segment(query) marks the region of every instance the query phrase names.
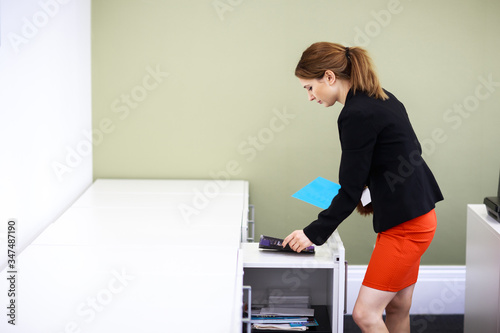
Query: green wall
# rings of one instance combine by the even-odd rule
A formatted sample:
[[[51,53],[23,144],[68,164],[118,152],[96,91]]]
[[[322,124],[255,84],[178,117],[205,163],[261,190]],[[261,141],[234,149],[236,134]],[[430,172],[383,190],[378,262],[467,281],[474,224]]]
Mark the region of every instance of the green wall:
[[[210,179],[229,175],[229,179],[244,179],[250,182],[250,202],[256,206],[256,234],[283,236],[313,221],[320,210],[290,197],[294,192],[318,176],[337,181],[340,152],[336,122],[341,106],[327,108],[308,102],[306,93],[292,73],[302,51],[314,41],[330,41],[365,46],[372,55],[384,87],[395,94],[406,106],[415,129],[424,147],[425,157],[441,186],[446,200],[437,206],[439,224],[435,240],[424,257],[422,264],[465,264],[466,208],[467,203],[481,203],[484,197],[496,193],[500,163],[499,145],[500,103],[500,19],[500,1],[372,0],[368,1],[296,0],[200,0],[196,1],[144,0],[93,0],[92,5],[92,50],[94,178]],[[339,228],[350,264],[367,264],[375,240],[370,219],[353,214]]]

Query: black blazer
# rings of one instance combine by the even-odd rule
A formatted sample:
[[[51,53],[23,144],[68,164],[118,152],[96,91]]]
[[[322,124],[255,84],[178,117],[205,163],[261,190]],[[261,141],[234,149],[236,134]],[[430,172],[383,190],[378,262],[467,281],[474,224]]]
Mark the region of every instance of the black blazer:
[[[359,202],[364,187],[369,186],[373,209],[373,227],[375,232],[380,232],[422,215],[432,210],[437,202],[444,198],[432,173],[421,156],[422,150],[403,104],[397,100],[395,96],[386,91],[389,100],[374,99],[359,90],[354,95],[351,89],[348,93],[345,104],[338,118],[338,127],[342,151],[339,175],[340,190],[331,203],[330,207],[320,213],[317,219],[304,229],[306,236],[317,245],[323,244],[343,220],[351,214]]]

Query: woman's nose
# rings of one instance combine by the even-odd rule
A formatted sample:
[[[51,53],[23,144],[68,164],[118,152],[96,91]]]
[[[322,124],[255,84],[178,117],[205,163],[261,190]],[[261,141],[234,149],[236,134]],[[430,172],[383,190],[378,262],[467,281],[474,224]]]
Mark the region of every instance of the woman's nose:
[[[308,95],[309,101],[313,101],[315,98],[313,94],[309,91],[308,90]]]

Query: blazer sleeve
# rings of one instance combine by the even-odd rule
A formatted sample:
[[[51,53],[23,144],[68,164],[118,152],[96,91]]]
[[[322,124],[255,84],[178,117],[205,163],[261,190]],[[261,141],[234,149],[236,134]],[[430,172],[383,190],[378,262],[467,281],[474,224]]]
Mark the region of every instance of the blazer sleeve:
[[[351,214],[356,207],[361,197],[362,192],[364,188],[368,183],[372,157],[377,138],[377,134],[373,125],[373,117],[368,110],[349,109],[344,108],[339,116],[338,121],[339,133],[342,151],[339,173],[339,182],[341,187],[337,195],[333,198],[329,208],[319,213],[318,218],[303,229],[306,236],[316,245],[321,245],[327,240],[340,224],[345,219]]]

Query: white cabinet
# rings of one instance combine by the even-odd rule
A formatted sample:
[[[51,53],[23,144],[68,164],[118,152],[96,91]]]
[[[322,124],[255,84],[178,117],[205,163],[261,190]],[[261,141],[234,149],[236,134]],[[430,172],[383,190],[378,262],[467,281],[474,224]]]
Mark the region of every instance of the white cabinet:
[[[466,287],[465,298],[464,331],[468,333],[484,332],[487,333],[500,332],[500,223],[488,215],[485,205],[468,205],[467,210],[467,236],[466,259]]]
[[[268,287],[287,288],[306,287],[313,291],[313,305],[319,305],[328,332],[342,332],[343,323],[345,270],[344,249],[337,232],[312,256],[293,254],[276,254],[260,251],[255,243],[247,243],[249,203],[248,181],[179,180],[139,180],[99,179],[61,216],[30,244],[16,259],[16,326],[11,325],[5,320],[0,321],[0,332],[106,333],[111,332],[175,332],[242,333],[242,313],[243,285],[252,284],[255,297]],[[8,270],[4,268],[0,273],[0,304],[9,304],[7,297],[10,282],[6,279]]]
[[[248,208],[248,183],[243,181],[165,180],[120,180],[102,179],[96,181],[71,207],[17,257],[16,326],[9,325],[6,320],[0,321],[0,332],[45,332],[62,333],[91,332],[95,333],[122,332],[194,332],[237,333],[241,331],[243,270],[239,244],[246,239],[246,227]],[[7,270],[0,271],[0,304],[7,304]]]
[[[343,319],[345,307],[345,281],[346,266],[344,245],[336,231],[325,244],[316,248],[316,254],[300,254],[268,251],[259,249],[257,243],[250,243],[242,244],[244,275],[244,284],[252,287],[252,304],[265,304],[270,290],[275,293],[299,290],[307,290],[311,298],[311,303],[315,310],[315,316],[320,326],[315,328],[315,332],[343,332]]]

